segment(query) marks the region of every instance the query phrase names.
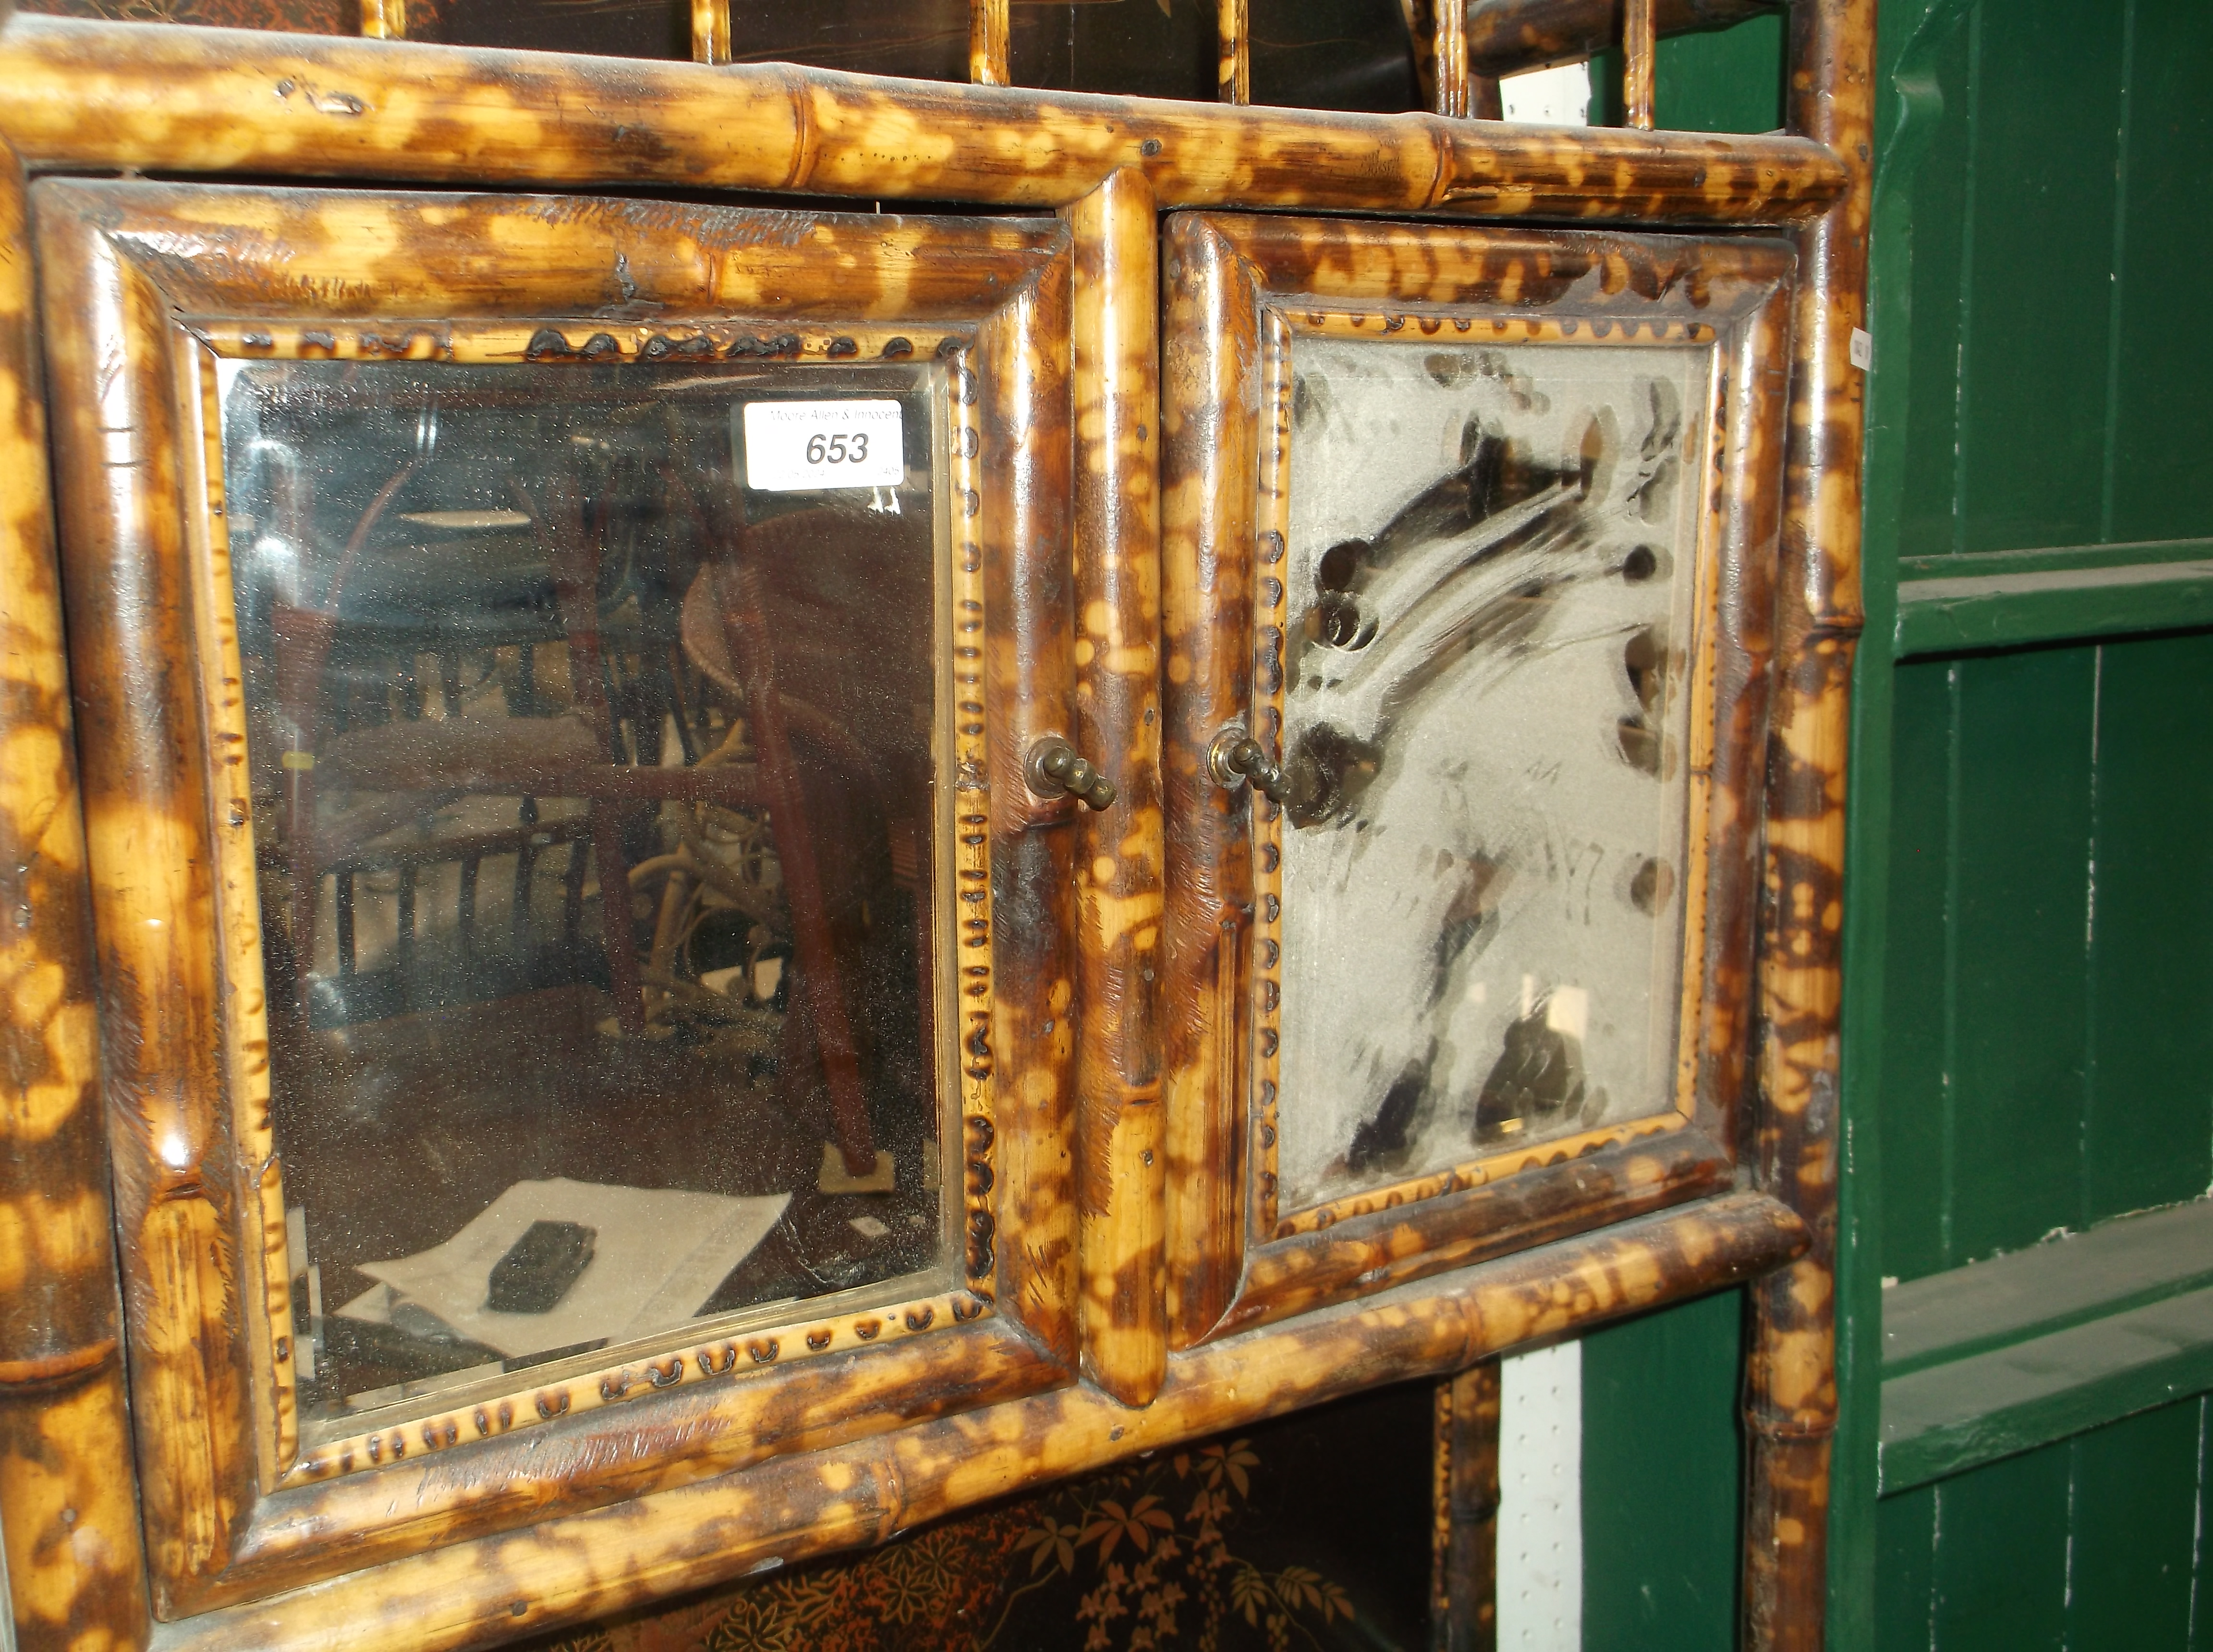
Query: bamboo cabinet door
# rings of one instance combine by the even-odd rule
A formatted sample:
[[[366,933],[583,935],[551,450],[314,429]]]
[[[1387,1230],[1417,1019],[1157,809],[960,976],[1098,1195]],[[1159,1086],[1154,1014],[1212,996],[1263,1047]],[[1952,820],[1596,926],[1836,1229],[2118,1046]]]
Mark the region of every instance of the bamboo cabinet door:
[[[1169,1329],[1178,1346],[1727,1188],[1737,1180],[1736,1119],[1747,1081],[1753,932],[1792,253],[1776,242],[1182,216],[1166,232],[1163,357]]]
[[[1071,764],[1039,764],[1072,729],[1067,230],[1056,223],[756,212],[613,201],[49,182],[35,196],[71,638],[84,757],[139,1476],[160,1612],[172,1617],[1067,1381],[1076,1362],[1067,1017]]]

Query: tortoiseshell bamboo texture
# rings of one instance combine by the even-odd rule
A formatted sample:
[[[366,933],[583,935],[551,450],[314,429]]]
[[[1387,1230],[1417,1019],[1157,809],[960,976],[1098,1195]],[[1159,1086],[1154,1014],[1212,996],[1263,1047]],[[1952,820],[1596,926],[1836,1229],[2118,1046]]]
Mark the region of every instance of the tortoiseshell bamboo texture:
[[[1655,125],[1655,95],[1656,65],[1655,0],[1622,0],[1623,15],[1622,57],[1623,67],[1622,101],[1626,126],[1640,130],[1650,130]]]
[[[728,64],[733,56],[729,0],[692,0],[690,11],[692,57],[694,62],[710,65]]]
[[[47,182],[34,192],[43,266],[73,301],[50,306],[46,324],[83,746],[95,927],[103,949],[108,1107],[124,1253],[141,1473],[158,1609],[164,1616],[286,1587],[374,1559],[726,1471],[738,1463],[1065,1381],[1076,1362],[1071,1131],[1070,828],[1065,800],[1041,805],[1022,786],[1021,753],[1073,716],[1067,564],[1069,235],[1058,223],[780,217],[768,242],[750,215],[629,203],[236,192],[197,186]],[[960,908],[959,1137],[947,1185],[961,1189],[960,1283],[877,1314],[810,1317],[728,1339],[671,1338],[662,1360],[516,1376],[513,1393],[297,1451],[291,1434],[283,1211],[269,1133],[258,938],[229,905],[253,820],[212,745],[237,751],[219,674],[200,686],[223,619],[190,477],[197,436],[182,429],[207,352],[550,359],[637,357],[680,342],[762,348],[793,355],[911,357],[913,334],[946,361],[953,465],[949,678],[970,711],[954,720],[955,884],[996,898]],[[223,259],[166,259],[180,235],[226,249]],[[582,313],[602,318],[564,332],[532,318]],[[376,295],[375,322],[352,320],[363,285]],[[559,1420],[564,1445],[547,1448],[531,1433]],[[607,319],[637,299],[649,323]]]
[[[1804,1241],[1795,1218],[1764,1196],[1736,1194],[1509,1258],[1426,1288],[1171,1357],[1167,1379],[1152,1406],[1134,1411],[1088,1385],[967,1412],[570,1518],[466,1543],[168,1627],[163,1652],[453,1652],[619,1611],[643,1601],[893,1537],[955,1510],[1131,1456],[1387,1383],[1457,1371],[1534,1338],[1563,1336],[1756,1275],[1793,1256]]]
[[[1826,1633],[1830,1455],[1836,1422],[1835,1270],[1840,1139],[1839,1049],[1846,780],[1852,661],[1863,618],[1860,586],[1864,375],[1850,362],[1853,332],[1864,324],[1870,198],[1875,0],[1822,0],[1793,8],[1791,125],[1848,160],[1853,187],[1826,216],[1801,233],[1778,616],[1777,689],[1768,764],[1759,1061],[1759,1134],[1753,1155],[1760,1182],[1805,1217],[1814,1244],[1802,1261],[1756,1287],[1746,1404],[1750,1462],[1745,1530],[1745,1643],[1753,1652],[1818,1652]]]
[[[1777,244],[1192,216],[1173,219],[1167,238],[1164,398],[1165,802],[1168,860],[1164,1030],[1167,1106],[1169,1345],[1177,1348],[1719,1189],[1734,1178],[1738,1103],[1746,1088],[1773,556],[1779,513],[1789,251]],[[1287,509],[1290,327],[1479,343],[1542,332],[1592,341],[1606,328],[1683,326],[1721,351],[1718,399],[1698,452],[1713,484],[1702,503],[1699,645],[1692,662],[1691,850],[1674,1110],[1283,1215],[1274,1207],[1274,978],[1254,960],[1278,958],[1277,894],[1259,886],[1275,857],[1280,805],[1218,784],[1204,758],[1219,729],[1271,720],[1256,690],[1259,585],[1277,594]]]
[[[1499,1442],[1503,1394],[1502,1371],[1496,1359],[1479,1363],[1437,1386],[1435,1405],[1432,1582],[1430,1619],[1430,1652],[1493,1652],[1497,1643],[1497,1518],[1500,1506]]]
[[[1450,1],[1436,7],[1432,53],[1435,83],[1433,109],[1442,118],[1466,119],[1473,112],[1471,106],[1469,56],[1463,6]]]
[[[969,79],[974,84],[997,87],[1009,86],[1010,27],[1007,0],[970,0]]]
[[[106,1132],[100,1089],[100,1020],[59,581],[56,561],[25,179],[14,155],[0,145],[0,854],[11,934],[0,953],[6,996],[6,1105],[0,1155],[0,1268],[8,1283],[0,1295],[0,1517],[19,1648],[42,1652],[94,1644],[128,1648],[143,1644],[148,1612],[125,1386]]]
[[[1507,76],[1549,66],[1586,60],[1620,43],[1625,0],[1464,0],[1471,66],[1477,75]],[[1650,0],[1655,33],[1661,36],[1719,28],[1780,9],[1778,0]]]
[[[0,131],[32,169],[101,168],[546,186],[619,184],[1051,207],[1072,204],[1123,167],[1144,172],[1161,207],[1236,205],[1688,223],[1780,223],[1820,212],[1844,187],[1842,166],[1807,140],[1473,125],[1420,115],[1335,114],[877,80],[786,65],[664,64],[25,16],[0,35]]]
[[[1217,97],[1222,103],[1241,106],[1250,103],[1250,35],[1248,0],[1217,0]]]
[[[1075,861],[1076,881],[1077,1161],[1086,1372],[1125,1404],[1145,1405],[1157,1390],[1164,1370],[1162,1189],[1165,1186],[1159,1020],[1163,866],[1161,789],[1158,305],[1157,237],[1152,195],[1142,174],[1123,170],[1065,215],[1074,237],[1075,533],[1076,744],[1113,782],[1120,795],[1111,809],[1078,815]]]
[[[360,0],[360,33],[364,38],[398,40],[406,38],[406,18],[405,0]]]

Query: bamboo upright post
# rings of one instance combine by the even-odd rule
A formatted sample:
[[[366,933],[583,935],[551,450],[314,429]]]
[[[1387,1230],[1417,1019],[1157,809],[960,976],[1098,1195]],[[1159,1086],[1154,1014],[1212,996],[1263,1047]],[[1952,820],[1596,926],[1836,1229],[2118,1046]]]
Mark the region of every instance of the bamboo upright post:
[[[1007,0],[970,0],[970,81],[978,85],[1009,86],[1010,26]]]
[[[1251,102],[1249,18],[1248,0],[1217,0],[1218,63],[1217,96],[1221,102],[1241,106]]]
[[[1617,128],[1474,129],[1425,114],[1267,109],[887,81],[789,64],[701,65],[21,15],[0,36],[0,131],[32,170],[121,170],[465,184],[473,190],[616,185],[1055,208],[1078,201],[1113,170],[1142,163],[1161,208],[1217,207],[1715,226],[1788,223],[1817,216],[1846,186],[1839,158],[1800,137],[1636,132]]]
[[[405,0],[361,0],[360,34],[366,38],[399,40],[407,38]]]
[[[732,58],[732,35],[729,0],[691,0],[692,56],[695,62],[710,65],[729,64]]]
[[[1852,179],[1845,197],[1801,234],[1777,617],[1777,685],[1770,747],[1760,990],[1759,1111],[1752,1157],[1763,1186],[1799,1213],[1814,1237],[1808,1255],[1753,1288],[1753,1334],[1745,1405],[1751,1458],[1745,1526],[1745,1644],[1750,1652],[1818,1652],[1825,1637],[1829,1465],[1837,1413],[1835,1342],[1843,875],[1851,668],[1863,617],[1860,583],[1864,376],[1850,360],[1852,335],[1864,322],[1869,219],[1875,0],[1820,0],[1794,8],[1790,112],[1792,130],[1824,143],[1845,161]]]
[[[1437,1385],[1435,1405],[1434,1533],[1430,1626],[1430,1652],[1494,1652],[1497,1643],[1497,1518],[1500,1506],[1499,1450],[1503,1389],[1501,1365],[1492,1360],[1481,1362]]]
[[[1467,44],[1462,0],[1437,0],[1434,17],[1435,113],[1446,118],[1466,118],[1471,113]]]
[[[1653,130],[1655,122],[1655,97],[1656,46],[1655,0],[1624,0],[1623,58],[1623,98],[1625,125],[1638,130]]]
[[[1113,809],[1077,815],[1077,1180],[1085,1361],[1093,1380],[1126,1404],[1149,1404],[1165,1375],[1165,1153],[1160,1034],[1164,848],[1161,785],[1161,599],[1158,243],[1154,194],[1142,173],[1125,168],[1064,214],[1075,235],[1072,341],[1076,437],[1075,487],[1077,747],[1096,756],[1121,795]]]
[[[0,1262],[9,1287],[0,1294],[0,1514],[17,1645],[25,1652],[144,1646],[149,1620],[123,1365],[87,868],[55,549],[24,174],[12,149],[0,144],[0,891],[9,919],[0,954],[7,1059],[0,1075]]]
[[[1498,76],[1586,60],[1619,42],[1622,0],[1465,0],[1472,70],[1478,76]],[[1781,9],[1781,0],[1653,0],[1655,34],[1662,35],[1725,27],[1753,16],[1773,14]]]

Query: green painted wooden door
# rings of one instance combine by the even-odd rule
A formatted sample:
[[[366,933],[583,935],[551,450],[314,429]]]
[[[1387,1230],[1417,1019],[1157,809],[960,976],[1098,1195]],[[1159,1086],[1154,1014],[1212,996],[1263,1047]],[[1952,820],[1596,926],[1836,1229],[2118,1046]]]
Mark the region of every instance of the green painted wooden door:
[[[1978,1466],[1902,1489],[1895,1399],[1886,1419],[1881,1386],[1883,1303],[1970,1283],[1972,1264],[2079,1235],[2139,1211],[2203,1198],[2213,1176],[2213,634],[2204,630],[2213,591],[2213,334],[2186,315],[2213,265],[2213,229],[2195,199],[2213,179],[2213,115],[2201,88],[2213,55],[2213,7],[2197,0],[1891,0],[1882,21],[1869,482],[1868,632],[1857,685],[1845,1060],[1848,1108],[1847,1423],[1839,1457],[1832,1643],[1884,1652],[2213,1646],[2203,1581],[2205,1401],[2155,1387],[2045,1430],[1998,1442]],[[1878,1499],[1876,1438],[1892,1484]]]
[[[2213,326],[2200,316],[2213,287],[2212,0],[1885,0],[1881,35],[1867,553],[1868,635],[1860,660],[1848,908],[1846,1241],[1840,1275],[1844,1411],[1833,1504],[1832,1646],[1854,1652],[2213,1648],[2213,1577],[2206,1568],[2209,1405],[2184,1347],[2155,1375],[2043,1411],[2045,1433],[1991,1430],[1974,1466],[1880,1493],[1883,1288],[1945,1291],[1990,1258],[2111,1232],[2133,1213],[2204,1198],[2213,1171]],[[1734,1295],[1693,1304],[1588,1339],[1585,1377],[1586,1648],[1708,1650],[1733,1644],[1739,1444],[1733,1421],[1741,1311]],[[1768,20],[1663,46],[1660,114],[1667,125],[1747,131],[1779,125],[1780,23]],[[2047,1344],[2027,1341],[2015,1364],[2034,1367]]]

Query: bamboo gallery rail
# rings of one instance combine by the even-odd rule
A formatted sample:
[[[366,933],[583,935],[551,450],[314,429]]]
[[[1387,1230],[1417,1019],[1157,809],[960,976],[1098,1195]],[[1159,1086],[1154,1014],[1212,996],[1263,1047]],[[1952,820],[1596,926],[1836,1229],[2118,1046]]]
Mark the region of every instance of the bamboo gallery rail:
[[[0,1260],[20,1283],[0,1320],[0,1516],[23,1647],[434,1649],[483,1646],[895,1533],[991,1497],[1387,1381],[1457,1373],[1504,1352],[1732,1283],[1755,1281],[1745,1574],[1747,1644],[1759,1652],[1808,1652],[1821,1645],[1829,1439],[1833,1429],[1838,903],[1850,667],[1857,628],[1861,381],[1849,344],[1864,314],[1874,0],[1810,0],[1794,8],[1792,134],[1735,137],[1247,107],[1241,0],[1224,0],[1223,103],[1208,105],[869,78],[783,65],[729,65],[711,16],[697,64],[19,17],[0,32],[0,860],[16,911],[9,1105],[0,1167]],[[961,1040],[999,1088],[969,1184],[972,1299],[1003,1306],[974,1323],[626,1397],[627,1372],[600,1375],[606,1407],[546,1409],[520,1434],[316,1478],[279,1460],[298,1444],[266,1417],[234,1435],[163,1408],[213,1392],[241,1417],[289,1383],[277,1307],[261,1299],[265,1186],[216,1195],[129,1138],[191,1067],[204,1091],[174,1106],[229,1151],[223,1106],[219,959],[184,941],[103,940],[102,916],[216,902],[185,870],[210,832],[204,775],[170,792],[116,765],[146,727],[86,766],[97,830],[88,850],[76,764],[132,702],[79,681],[87,727],[72,728],[44,373],[76,421],[63,514],[184,555],[177,523],[145,524],[182,467],[99,412],[107,404],[167,430],[180,414],[93,379],[57,308],[109,297],[37,291],[34,240],[97,240],[104,187],[76,186],[76,224],[33,223],[39,175],[151,172],[175,180],[466,185],[478,192],[589,189],[777,199],[797,228],[758,280],[670,239],[692,207],[623,209],[632,260],[545,238],[546,263],[504,300],[496,274],[439,310],[436,271],[418,264],[403,320],[576,313],[645,294],[680,316],[807,317],[810,350],[911,348],[888,331],[911,301],[940,317],[960,382],[985,386],[957,479],[979,522],[960,588],[991,625],[974,774],[991,801],[992,1022]],[[1761,868],[1756,971],[1717,969],[1735,1001],[1713,1017],[1754,1091],[1718,1171],[1627,1143],[1591,1173],[1632,1190],[1596,1228],[1501,1197],[1472,1203],[1506,1237],[1461,1244],[1450,1272],[1395,1262],[1333,1283],[1310,1310],[1184,1345],[1173,1314],[1174,1088],[1162,1076],[1194,1004],[1166,1001],[1161,912],[1179,853],[1161,820],[1194,756],[1163,711],[1162,526],[1206,508],[1161,497],[1175,387],[1161,383],[1161,214],[1185,207],[1517,222],[1539,259],[1545,222],[1795,236],[1789,349],[1744,395],[1788,396],[1784,455],[1756,489],[1731,474],[1716,486],[1781,502],[1773,616],[1743,619],[1774,684],[1737,805]],[[820,302],[776,296],[779,277],[816,278],[872,223],[883,270],[941,244],[931,219],[815,214],[826,201],[954,203],[1019,217],[947,220],[1007,273],[984,292],[944,261]],[[1467,82],[1523,53],[1576,52],[1601,7],[1562,0],[1441,19],[1440,107],[1468,107]],[[134,1289],[188,1295],[206,1337],[119,1311],[110,1155],[161,1255],[122,1259]],[[1024,791],[1021,752],[1064,732],[1121,793],[1105,815]],[[189,704],[192,667],[143,658],[153,634],[187,637],[181,612],[101,615],[116,658]],[[1648,120],[1651,33],[1746,14],[1751,0],[1639,4],[1636,115]],[[160,338],[159,280],[114,282],[118,333]],[[212,232],[149,240],[146,267],[188,272]],[[977,79],[1002,73],[1005,10],[978,8]],[[237,1491],[171,1519],[174,1488],[212,1482]],[[627,324],[607,348],[634,356],[674,336]],[[140,1360],[192,1380],[125,1397]],[[1198,409],[1234,442],[1257,410]],[[96,476],[82,456],[117,440],[131,462]],[[1527,12],[1546,27],[1515,48],[1499,25]],[[117,887],[134,856],[169,893]],[[390,0],[371,13],[396,38],[405,13]]]

